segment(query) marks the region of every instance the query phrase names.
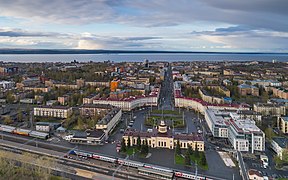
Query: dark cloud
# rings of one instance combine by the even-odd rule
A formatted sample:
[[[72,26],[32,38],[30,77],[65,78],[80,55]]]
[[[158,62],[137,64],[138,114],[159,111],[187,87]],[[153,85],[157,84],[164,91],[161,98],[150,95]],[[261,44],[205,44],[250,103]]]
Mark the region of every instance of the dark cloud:
[[[246,25],[250,27],[269,29],[280,31],[288,31],[287,11],[288,1],[284,0],[243,0],[239,1],[223,0],[197,0],[193,1],[189,0],[148,0],[144,1],[112,0],[101,0],[97,1],[89,0],[79,0],[75,1],[67,0],[42,0],[32,1],[28,3],[24,0],[4,0],[0,2],[0,15],[5,16],[9,16],[31,20],[53,23],[70,24],[85,24],[101,22],[110,23],[129,24],[134,26],[147,27],[172,26],[183,24],[192,24],[201,21],[227,23],[237,25]]]

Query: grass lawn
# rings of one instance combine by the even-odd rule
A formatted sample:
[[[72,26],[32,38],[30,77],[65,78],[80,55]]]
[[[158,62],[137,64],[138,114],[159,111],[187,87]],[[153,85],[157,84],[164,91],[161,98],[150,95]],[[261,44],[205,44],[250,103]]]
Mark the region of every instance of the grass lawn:
[[[185,165],[185,161],[184,157],[180,156],[182,155],[175,154],[174,159],[175,163],[181,165]]]
[[[208,170],[208,164],[204,165],[198,162],[200,162],[200,155],[197,159],[197,157],[194,156],[196,155],[190,155],[191,162],[192,160],[194,164],[197,160],[197,163],[198,167],[199,167],[204,170]],[[185,164],[185,158],[180,155],[176,154],[175,153],[174,159],[175,163],[179,165],[183,165],[188,166],[186,165]],[[201,153],[203,152],[198,152]]]
[[[125,153],[130,156],[131,155],[134,153],[132,152],[137,153],[138,151],[136,147],[130,147],[129,149],[128,147]],[[133,150],[134,150],[134,151],[133,152]]]
[[[183,125],[183,121],[182,117],[164,117],[165,122],[166,121],[170,121],[173,120],[174,126],[176,128],[181,128],[185,127],[185,121]],[[156,126],[160,120],[163,118],[159,116],[151,116],[145,120],[144,124],[147,126]]]
[[[180,115],[182,114],[178,112],[180,111],[167,110],[163,110],[163,114],[171,114],[176,115]],[[162,110],[153,110],[151,114],[162,114]]]

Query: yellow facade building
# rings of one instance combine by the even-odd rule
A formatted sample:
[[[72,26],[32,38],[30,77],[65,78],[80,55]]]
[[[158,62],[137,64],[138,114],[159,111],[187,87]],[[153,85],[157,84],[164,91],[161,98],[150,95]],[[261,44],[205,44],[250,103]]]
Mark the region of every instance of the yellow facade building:
[[[165,123],[164,121],[161,121],[160,125],[158,125],[158,127],[154,129],[150,132],[144,132],[138,131],[134,129],[130,129],[126,130],[123,136],[123,140],[124,139],[127,146],[128,142],[128,138],[130,138],[131,145],[136,145],[138,136],[139,136],[141,140],[141,144],[145,142],[147,139],[148,145],[149,147],[154,148],[163,148],[174,149],[176,146],[178,139],[180,143],[180,147],[184,149],[187,149],[189,144],[191,146],[193,150],[198,149],[198,151],[204,151],[204,141],[202,135],[196,134],[173,134],[172,132]]]
[[[282,115],[282,117],[278,117],[278,123],[277,121],[279,129],[285,134],[288,134],[288,116],[283,117]]]

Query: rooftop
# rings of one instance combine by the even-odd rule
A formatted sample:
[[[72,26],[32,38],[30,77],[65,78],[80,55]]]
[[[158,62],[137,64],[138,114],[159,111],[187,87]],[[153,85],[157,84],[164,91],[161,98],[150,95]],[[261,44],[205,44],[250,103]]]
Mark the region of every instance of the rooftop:
[[[242,84],[237,86],[242,89],[247,89],[250,88],[248,89],[254,88],[252,89],[256,88],[255,89],[258,87],[251,85],[246,84]]]
[[[282,148],[287,148],[288,146],[288,138],[284,137],[274,137],[272,138],[274,142],[275,142]]]
[[[287,122],[288,122],[288,116],[284,116],[280,118],[282,119]]]

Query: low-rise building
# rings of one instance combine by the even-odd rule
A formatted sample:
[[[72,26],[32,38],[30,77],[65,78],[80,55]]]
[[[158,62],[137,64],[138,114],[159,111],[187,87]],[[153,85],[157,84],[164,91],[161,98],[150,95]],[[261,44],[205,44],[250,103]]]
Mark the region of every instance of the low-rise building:
[[[56,106],[40,106],[38,107],[34,107],[33,112],[35,117],[36,116],[52,117],[59,118],[68,118],[72,113],[72,107]]]
[[[283,134],[288,134],[288,116],[281,116],[283,117],[278,117],[277,122],[277,124],[281,132],[285,133]]]
[[[83,131],[74,131],[72,134],[65,137],[66,140],[73,144],[77,144],[94,145],[98,145],[102,144],[105,139],[105,134],[103,130],[94,130],[90,131],[90,130],[85,132]]]
[[[43,122],[37,122],[36,125],[36,131],[49,132],[50,132],[56,129],[62,125],[59,123]]]
[[[136,145],[137,143],[137,139],[139,136],[141,140],[141,144],[145,143],[146,139],[149,147],[154,148],[161,148],[174,149],[176,146],[178,139],[180,144],[180,148],[187,149],[189,144],[191,146],[193,150],[198,149],[198,151],[204,151],[204,141],[202,135],[196,134],[173,134],[171,130],[166,125],[164,121],[160,121],[162,122],[158,125],[158,127],[153,129],[152,132],[144,132],[138,131],[134,129],[127,129],[124,134],[123,137],[127,146],[128,142],[129,138],[131,143],[130,145]]]
[[[0,89],[10,89],[14,87],[15,87],[15,82],[11,81],[0,81]]]
[[[253,105],[253,110],[258,113],[260,113],[264,116],[269,116],[267,115],[274,116],[281,116],[286,114],[286,109],[284,105],[273,104],[269,103],[257,103]]]
[[[264,180],[264,178],[262,174],[257,170],[253,169],[249,169],[247,173],[248,173],[248,176],[249,180]]]

